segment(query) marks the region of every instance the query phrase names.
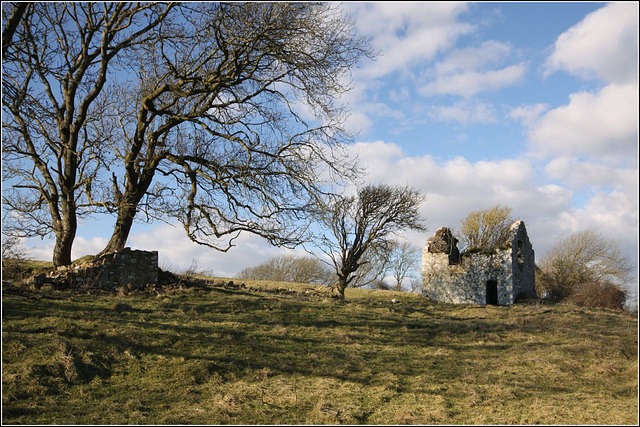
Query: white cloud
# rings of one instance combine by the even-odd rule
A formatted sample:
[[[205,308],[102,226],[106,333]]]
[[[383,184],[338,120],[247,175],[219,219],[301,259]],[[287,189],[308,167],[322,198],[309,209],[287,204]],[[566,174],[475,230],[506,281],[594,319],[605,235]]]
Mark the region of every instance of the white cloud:
[[[429,96],[450,94],[465,97],[470,97],[482,92],[492,91],[521,82],[527,70],[527,64],[523,62],[502,67],[506,59],[512,55],[512,49],[509,44],[493,40],[487,40],[480,45],[458,49],[449,52],[445,58],[423,73],[423,81],[418,89],[419,93],[424,96]]]
[[[575,158],[569,157],[560,157],[550,161],[545,168],[545,172],[550,178],[555,179],[562,180],[568,184],[574,189],[579,190],[586,187],[616,187],[620,189],[626,188],[630,195],[637,193],[637,181],[638,173],[637,169],[616,168],[608,165],[598,163],[581,161]]]
[[[348,81],[353,84],[353,89],[343,96],[342,102],[350,107],[352,113],[346,124],[347,130],[367,135],[375,122],[373,118],[382,113],[394,115],[398,121],[398,113],[370,94],[380,87],[381,78],[398,71],[404,77],[412,75],[412,67],[432,60],[439,53],[452,47],[460,36],[470,33],[474,29],[473,25],[459,22],[460,15],[467,10],[467,5],[459,3],[344,3],[343,8],[353,15],[357,31],[362,35],[370,37],[373,51],[379,53],[375,61],[363,60],[359,68],[354,69]],[[388,93],[391,101],[397,103],[406,101],[410,98],[409,87]],[[396,130],[401,130],[405,125],[401,122]],[[375,110],[374,106],[384,108]]]
[[[534,147],[543,154],[552,155],[557,154],[575,156],[584,155],[615,158],[637,158],[638,118],[638,86],[634,84],[624,85],[611,84],[594,93],[581,92],[570,95],[570,101],[568,105],[561,106],[546,113],[529,132],[529,138]]]
[[[571,159],[560,159],[547,165],[547,173],[561,175],[572,171],[577,175],[566,179],[577,184],[598,182],[602,185],[613,183],[617,186],[613,192],[596,191],[591,199],[581,208],[572,207],[573,191],[555,184],[538,185],[534,166],[527,159],[511,159],[472,162],[460,157],[443,162],[437,161],[429,155],[412,157],[405,154],[400,146],[382,141],[355,143],[351,148],[368,172],[367,182],[411,186],[426,194],[426,200],[420,210],[426,221],[428,233],[407,233],[406,238],[414,245],[422,247],[433,232],[441,226],[458,227],[461,221],[470,211],[488,208],[497,204],[513,207],[513,216],[524,219],[538,259],[551,248],[559,236],[594,227],[606,235],[619,241],[622,249],[633,261],[637,258],[637,171],[616,171]],[[200,268],[222,277],[231,277],[244,268],[257,265],[288,250],[275,248],[257,236],[246,234],[237,239],[236,246],[226,253],[218,252],[193,243],[186,237],[182,227],[160,224],[148,230],[131,233],[129,244],[133,248],[159,251],[160,266],[181,270],[188,268],[194,259]],[[105,239],[78,239],[77,250],[95,253],[105,245]],[[51,259],[52,242],[30,250],[30,256],[40,259]]]
[[[369,102],[371,103],[366,103],[360,106],[360,111],[367,113],[369,116],[381,118],[389,118],[398,121],[402,121],[406,119],[405,115],[402,111],[393,109],[386,104],[381,102]]]
[[[367,66],[356,75],[360,77],[377,78],[395,71],[406,71],[408,67],[422,61],[431,59],[439,52],[452,46],[457,38],[472,31],[474,27],[470,24],[458,22],[458,16],[468,8],[464,3],[348,3],[344,6],[354,15],[357,29],[361,34],[372,37],[373,50],[380,51],[380,55],[375,62]]]
[[[542,114],[549,109],[549,104],[539,103],[538,104],[526,105],[522,105],[518,107],[511,109],[509,115],[512,119],[521,121],[525,126],[530,127],[534,126],[537,122]]]
[[[373,124],[373,120],[367,116],[367,114],[361,111],[352,111],[349,115],[348,119],[346,122],[345,127],[346,131],[356,134],[361,134],[359,133],[367,134],[371,128]]]
[[[598,77],[608,82],[623,83],[634,82],[637,78],[638,46],[638,2],[622,2],[609,4],[588,15],[580,22],[559,36],[553,47],[553,51],[545,63],[546,75],[558,70],[563,70],[583,78],[591,78]]]
[[[448,54],[446,58],[435,66],[434,71],[436,75],[440,75],[451,74],[455,72],[465,72],[477,70],[491,64],[501,63],[505,58],[511,54],[511,46],[502,42],[491,40],[483,42],[479,47],[470,47],[455,50]]]
[[[207,271],[216,276],[223,277],[231,277],[244,268],[257,265],[285,250],[272,247],[266,240],[251,234],[243,234],[233,242],[236,246],[225,252],[220,252],[192,242],[186,235],[182,226],[178,225],[161,224],[153,227],[150,231],[137,232],[131,234],[128,245],[135,249],[148,250],[157,250],[159,254],[159,263],[161,267],[170,269],[178,272],[187,269],[195,262],[199,269]]]
[[[638,42],[638,3],[611,3],[589,14],[579,23],[570,28],[559,36],[545,65],[547,75],[560,69],[586,79],[599,78],[609,84],[596,91],[583,91],[571,94],[569,103],[546,112],[536,123],[524,122],[530,127],[529,138],[537,155],[585,156],[617,162],[637,164],[638,114],[638,84],[637,80]]]
[[[429,96],[449,94],[465,97],[470,97],[482,92],[493,91],[509,86],[522,81],[527,69],[525,62],[521,62],[498,70],[480,71],[470,71],[453,74],[439,75],[432,81],[419,88],[419,93],[425,96]]]
[[[408,101],[410,98],[409,90],[408,86],[403,86],[397,90],[392,89],[389,94],[389,99],[394,102],[398,103]]]
[[[103,237],[97,237],[87,238],[80,236],[75,238],[72,248],[72,252],[71,257],[73,261],[86,255],[94,255],[100,252],[108,244],[108,239]],[[55,242],[53,236],[43,240],[36,238],[25,239],[24,244],[28,246],[28,251],[27,256],[31,259],[47,261],[52,261]]]
[[[463,100],[457,102],[450,106],[432,106],[429,111],[428,114],[431,119],[444,122],[456,122],[464,125],[468,125],[474,123],[496,123],[495,111],[492,105],[478,101]]]
[[[635,259],[637,242],[637,187],[632,173],[622,172],[617,181],[622,188],[611,193],[599,192],[581,208],[572,207],[573,194],[571,190],[555,184],[540,185],[533,165],[526,159],[511,159],[471,162],[463,158],[457,158],[441,163],[429,156],[414,157],[406,156],[397,145],[378,141],[374,143],[357,143],[359,152],[367,154],[366,160],[369,164],[367,181],[375,183],[382,182],[394,185],[411,185],[426,194],[426,201],[421,208],[429,231],[425,233],[410,233],[406,236],[412,243],[421,247],[426,243],[426,239],[441,226],[458,227],[461,220],[472,210],[485,209],[497,204],[511,206],[515,217],[524,219],[537,256],[540,257],[552,247],[558,236],[592,227],[596,227],[607,235],[620,240],[622,247],[631,259]]]

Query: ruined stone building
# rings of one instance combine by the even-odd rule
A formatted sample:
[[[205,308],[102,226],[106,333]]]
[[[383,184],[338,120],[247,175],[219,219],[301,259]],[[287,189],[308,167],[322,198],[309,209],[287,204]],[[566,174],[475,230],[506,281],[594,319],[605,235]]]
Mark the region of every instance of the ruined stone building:
[[[423,251],[422,263],[423,283],[423,295],[435,301],[451,303],[510,305],[519,297],[536,297],[535,284],[535,256],[523,221],[516,221],[510,228],[509,239],[504,248],[490,253],[466,253],[461,255],[457,247],[457,240],[448,228],[442,227],[429,239]]]

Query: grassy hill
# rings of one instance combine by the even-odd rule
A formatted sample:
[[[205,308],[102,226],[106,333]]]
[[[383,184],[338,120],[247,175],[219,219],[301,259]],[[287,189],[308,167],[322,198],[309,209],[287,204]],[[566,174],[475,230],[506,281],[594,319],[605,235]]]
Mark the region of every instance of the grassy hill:
[[[211,279],[201,286],[179,286],[159,292],[91,295],[58,291],[44,292],[5,287],[2,300],[2,423],[91,424],[342,424],[636,424],[638,420],[638,371],[637,320],[620,312],[523,302],[507,308],[436,304],[414,294],[347,289],[345,304],[328,297],[325,291],[311,285],[244,281],[245,286],[227,283],[229,279]]]

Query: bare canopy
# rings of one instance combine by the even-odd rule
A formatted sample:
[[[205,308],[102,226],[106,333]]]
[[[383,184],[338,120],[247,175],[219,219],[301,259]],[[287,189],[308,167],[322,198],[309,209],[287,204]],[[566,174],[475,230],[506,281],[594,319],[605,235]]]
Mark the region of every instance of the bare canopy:
[[[317,212],[318,221],[325,227],[315,239],[317,247],[326,254],[337,276],[335,288],[344,299],[344,290],[358,278],[358,270],[371,264],[370,260],[376,253],[387,252],[394,236],[406,229],[424,231],[424,227],[418,209],[424,198],[419,192],[410,188],[394,187],[382,184],[364,186],[358,190],[357,196],[333,198],[330,202],[322,205]]]
[[[3,204],[21,215],[14,229],[25,235],[56,234],[55,265],[68,264],[78,216],[98,211],[116,214],[113,235],[103,252],[124,248],[134,220],[179,219],[192,241],[226,251],[241,231],[255,233],[278,245],[295,245],[301,241],[301,220],[323,189],[324,177],[348,177],[354,173],[341,156],[340,145],[352,138],[342,128],[347,113],[339,98],[349,89],[349,72],[363,56],[370,56],[368,41],[356,36],[351,20],[332,4],[304,3],[140,3],[32,3],[26,10],[3,64],[3,134],[3,152],[10,189],[3,194]]]
[[[3,205],[14,213],[10,231],[19,236],[42,236],[56,234],[53,261],[56,266],[69,264],[71,260],[71,247],[77,231],[77,217],[92,211],[91,204],[86,196],[93,182],[108,162],[103,151],[104,137],[95,126],[107,110],[109,101],[102,95],[107,79],[118,66],[121,53],[138,45],[150,43],[153,31],[167,16],[175,4],[87,3],[29,3],[20,15],[3,4],[3,16],[20,16],[10,22],[13,31],[11,43],[3,46],[2,100],[3,104],[3,183]]]

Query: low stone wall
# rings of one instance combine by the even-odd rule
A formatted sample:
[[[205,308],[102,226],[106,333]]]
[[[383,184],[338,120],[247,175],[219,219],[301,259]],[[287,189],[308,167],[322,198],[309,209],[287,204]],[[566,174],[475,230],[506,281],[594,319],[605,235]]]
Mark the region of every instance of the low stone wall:
[[[38,275],[29,280],[29,284],[37,288],[44,286],[50,286],[54,288],[97,288],[107,290],[113,290],[124,285],[130,289],[141,289],[148,285],[159,283],[158,251],[144,251],[127,248],[120,251],[108,253],[82,264],[61,267],[51,273]]]

